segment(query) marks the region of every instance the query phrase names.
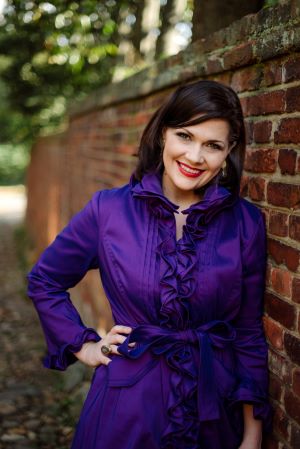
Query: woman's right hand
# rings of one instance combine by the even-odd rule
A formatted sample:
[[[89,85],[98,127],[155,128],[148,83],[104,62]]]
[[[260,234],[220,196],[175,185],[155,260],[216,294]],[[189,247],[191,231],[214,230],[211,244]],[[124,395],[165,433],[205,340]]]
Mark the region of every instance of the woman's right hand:
[[[112,350],[111,354],[121,355],[120,354],[117,349],[118,348],[117,344],[121,344],[125,341],[126,337],[121,334],[130,334],[132,328],[125,326],[119,325],[115,325],[100,341],[96,342],[87,342],[83,344],[81,350],[73,354],[83,363],[94,368],[101,364],[107,365],[113,360],[101,352],[101,348],[103,345],[110,346]],[[134,343],[131,343],[130,346],[134,346]]]

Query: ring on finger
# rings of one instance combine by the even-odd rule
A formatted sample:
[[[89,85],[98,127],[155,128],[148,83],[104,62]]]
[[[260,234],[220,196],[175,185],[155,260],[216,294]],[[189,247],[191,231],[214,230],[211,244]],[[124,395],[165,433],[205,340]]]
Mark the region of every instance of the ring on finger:
[[[111,346],[107,345],[102,345],[101,350],[102,354],[106,355],[111,353],[112,351],[112,350]]]

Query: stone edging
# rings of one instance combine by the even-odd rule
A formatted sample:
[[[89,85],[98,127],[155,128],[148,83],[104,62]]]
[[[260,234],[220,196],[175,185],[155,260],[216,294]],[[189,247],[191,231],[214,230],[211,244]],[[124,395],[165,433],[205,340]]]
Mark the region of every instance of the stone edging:
[[[73,103],[69,109],[69,117],[85,114],[91,111],[136,98],[164,89],[183,81],[188,81],[196,78],[210,76],[248,65],[261,62],[292,51],[298,51],[300,47],[300,0],[289,0],[273,8],[263,9],[256,14],[250,14],[235,22],[229,26],[212,34],[205,39],[197,41],[176,55],[166,58],[126,79],[114,84],[100,88],[79,103]]]

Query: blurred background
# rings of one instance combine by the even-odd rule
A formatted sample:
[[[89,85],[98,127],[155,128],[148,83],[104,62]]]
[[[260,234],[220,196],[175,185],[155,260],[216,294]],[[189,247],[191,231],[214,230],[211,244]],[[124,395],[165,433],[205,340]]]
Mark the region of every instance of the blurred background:
[[[225,2],[221,0],[200,1],[194,0],[111,0],[55,1],[51,2],[0,0],[0,185],[23,184],[31,146],[37,135],[55,132],[65,127],[67,105],[74,99],[78,101],[97,88],[123,79],[163,58],[176,54],[184,49],[192,42],[228,25],[235,20],[245,15],[276,4],[277,0],[258,0],[247,2],[232,0]]]

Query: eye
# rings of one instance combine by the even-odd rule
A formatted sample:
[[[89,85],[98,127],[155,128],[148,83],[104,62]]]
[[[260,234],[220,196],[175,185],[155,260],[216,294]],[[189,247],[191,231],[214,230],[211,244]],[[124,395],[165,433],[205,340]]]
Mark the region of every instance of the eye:
[[[176,135],[181,138],[181,139],[186,141],[190,140],[191,136],[190,138],[190,135],[184,132],[177,132]]]
[[[220,150],[222,150],[222,147],[218,144],[213,142],[209,142],[205,145],[213,149]]]

